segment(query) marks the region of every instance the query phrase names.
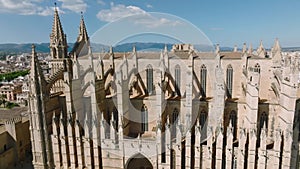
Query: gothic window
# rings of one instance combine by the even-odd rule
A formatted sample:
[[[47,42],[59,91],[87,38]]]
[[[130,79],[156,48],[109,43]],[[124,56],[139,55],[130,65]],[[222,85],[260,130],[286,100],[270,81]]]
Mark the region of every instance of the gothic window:
[[[262,129],[265,123],[267,129],[268,125],[268,114],[265,112],[263,112],[260,117],[260,129]]]
[[[202,129],[205,124],[207,116],[205,111],[203,109],[200,114],[199,121],[200,119],[199,123],[200,121],[200,124],[201,127]]]
[[[229,118],[230,121],[233,128],[233,133],[235,139],[236,137],[236,135],[237,131],[236,133],[237,129],[237,115],[236,111],[232,110],[234,111],[231,111]]]
[[[207,96],[206,95],[206,91],[207,75],[207,70],[205,65],[203,65],[201,66],[200,75],[201,91],[202,98],[203,97]]]
[[[178,119],[179,112],[177,108],[175,108],[172,115],[172,119],[171,123],[174,124],[176,124]]]
[[[141,109],[141,118],[142,124],[141,122],[142,128],[142,132],[148,131],[148,111],[146,106],[144,104]]]
[[[180,79],[181,73],[180,67],[181,66],[177,65],[175,67],[175,89],[178,94],[180,90],[180,83],[181,83]]]
[[[171,117],[173,118],[169,120],[171,120],[172,128],[171,127],[172,133],[170,134],[172,134],[171,138],[175,138],[176,136],[176,126],[179,119],[178,120],[179,116],[179,112],[177,108],[175,108],[173,112]]]
[[[227,92],[227,97],[230,98],[232,97],[233,81],[233,69],[231,65],[230,64],[227,68],[226,74],[226,78]]]
[[[260,73],[260,65],[257,63],[254,68],[254,72],[256,72]]]
[[[153,91],[153,69],[151,65],[148,65],[146,70],[147,76],[147,91],[149,95],[151,95]]]

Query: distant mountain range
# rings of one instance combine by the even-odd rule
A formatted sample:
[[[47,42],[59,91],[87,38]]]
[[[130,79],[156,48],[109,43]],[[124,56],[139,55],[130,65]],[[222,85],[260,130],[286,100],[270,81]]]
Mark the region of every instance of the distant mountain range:
[[[127,43],[118,45],[113,48],[115,52],[128,52],[132,51],[133,47],[134,46],[135,46],[137,51],[160,51],[164,49],[165,45],[167,45],[168,50],[171,50],[173,44],[155,43],[147,43],[138,42],[134,43]],[[30,53],[31,51],[31,45],[33,45],[29,43],[21,44],[6,43],[8,44],[0,44],[0,56],[4,56],[9,54],[13,54]],[[35,44],[36,48],[36,51],[40,53],[48,53],[49,51],[49,43],[41,43],[39,44]],[[92,48],[93,52],[96,52],[109,51],[109,46],[104,45],[100,44],[96,44],[92,43]],[[211,51],[211,47],[210,46],[200,45],[195,45],[194,48],[200,51]],[[289,47],[287,48],[283,48],[283,51],[300,51],[300,47]],[[232,51],[233,49],[234,48],[228,47],[221,47],[221,51]],[[75,43],[69,43],[69,51],[73,48],[74,44]]]

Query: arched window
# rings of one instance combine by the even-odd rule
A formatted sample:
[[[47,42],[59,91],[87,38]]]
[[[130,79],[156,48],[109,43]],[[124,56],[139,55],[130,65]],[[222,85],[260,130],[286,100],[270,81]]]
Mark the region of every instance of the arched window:
[[[199,121],[200,119],[199,123],[200,121],[200,124],[201,127],[202,129],[205,124],[207,116],[205,111],[203,109],[200,114]]]
[[[175,108],[173,112],[171,117],[173,118],[171,120],[170,118],[172,126],[171,130],[172,134],[171,132],[171,137],[172,139],[176,137],[176,128],[179,118],[178,120],[179,116],[179,112],[177,108]]]
[[[202,97],[206,97],[206,91],[207,75],[207,70],[205,65],[203,65],[201,66],[200,75],[201,91],[201,93]]]
[[[230,98],[232,97],[232,92],[233,86],[232,82],[233,84],[233,69],[231,65],[230,64],[227,68],[226,74],[226,78],[227,92],[227,97]]]
[[[181,74],[180,66],[178,65],[176,65],[175,68],[175,89],[178,94],[180,90],[180,86],[181,80],[180,82],[181,78],[180,80]]]
[[[171,123],[176,125],[178,118],[179,112],[177,108],[175,108],[172,114],[172,118]]]
[[[260,73],[260,65],[257,63],[254,68],[254,72],[256,72]]]
[[[142,124],[141,122],[142,128],[142,132],[148,131],[148,111],[146,106],[144,104],[141,109],[141,118]]]
[[[229,119],[233,128],[233,135],[235,139],[236,137],[236,135],[237,131],[236,133],[237,129],[237,115],[236,111],[233,110],[233,112],[232,110],[229,116]]]
[[[148,65],[146,70],[147,76],[147,91],[150,96],[153,92],[153,69],[151,65]]]
[[[267,129],[268,125],[268,114],[265,112],[263,112],[260,117],[260,129],[262,129],[265,123]]]

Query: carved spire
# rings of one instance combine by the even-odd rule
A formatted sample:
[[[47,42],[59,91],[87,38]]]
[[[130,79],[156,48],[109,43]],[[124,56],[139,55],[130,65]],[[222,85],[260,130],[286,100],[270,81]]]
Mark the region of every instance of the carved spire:
[[[40,66],[38,58],[36,53],[35,46],[36,45],[32,44],[32,52],[31,67],[31,77],[35,79],[34,80],[38,83],[42,83],[39,85],[42,85],[44,79],[44,75],[41,70],[41,66]]]
[[[54,14],[54,18],[52,28],[51,39],[53,39],[54,41],[55,38],[59,40],[61,40],[65,38],[65,37],[61,23],[57,8],[55,6]]]
[[[81,17],[79,30],[79,34],[77,40],[79,42],[83,40],[86,41],[90,40],[89,39],[86,28],[84,20],[83,14],[81,11]]]
[[[247,47],[245,42],[243,45],[242,53],[246,53],[247,51]]]
[[[234,52],[238,52],[238,48],[236,44],[234,47],[233,53]]]
[[[125,51],[123,54],[123,61],[126,61],[127,60]]]
[[[265,50],[263,44],[262,40],[261,42],[260,40],[260,44],[257,50],[257,53],[259,57],[265,57]]]
[[[248,50],[248,54],[251,55],[252,55],[253,48],[251,43]]]
[[[167,44],[165,44],[164,49],[164,54],[167,54],[168,50],[167,48]]]
[[[61,23],[57,8],[55,7],[54,13],[54,17],[53,21],[52,30],[50,37],[50,47],[52,58],[63,58],[67,57],[67,43],[66,36],[64,33]],[[56,4],[55,5],[56,7]]]
[[[132,50],[133,55],[136,55],[137,52],[136,47],[137,46],[133,45],[133,52]]]
[[[160,62],[163,63],[164,61],[164,55],[163,51],[161,51],[160,56]]]
[[[275,52],[279,51],[280,53],[281,49],[281,48],[278,38],[276,38],[275,41],[273,48],[273,52]]]
[[[136,47],[137,46],[133,45],[132,58],[133,63],[133,67],[134,67],[138,68],[138,64],[137,53]]]
[[[217,54],[220,53],[220,47],[218,43],[216,46],[215,54],[216,52]]]

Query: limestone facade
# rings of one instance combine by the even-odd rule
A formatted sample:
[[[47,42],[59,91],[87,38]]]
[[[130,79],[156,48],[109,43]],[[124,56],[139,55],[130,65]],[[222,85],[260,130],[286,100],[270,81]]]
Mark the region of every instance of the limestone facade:
[[[256,52],[244,45],[242,51],[222,52],[217,45],[215,52],[198,52],[190,45],[174,45],[172,52],[165,49],[161,52],[137,52],[135,48],[130,53],[115,53],[112,47],[108,53],[93,53],[90,44],[83,18],[81,19],[79,35],[72,51],[67,55],[67,43],[57,11],[55,11],[53,27],[50,39],[50,47],[52,59],[50,63],[52,74],[48,79],[44,77],[33,45],[32,49],[32,57],[29,100],[30,128],[34,168],[137,168],[193,168],[197,169],[212,168],[273,168],[299,168],[299,139],[299,58],[283,55],[277,39],[271,51],[267,52],[261,43]]]

